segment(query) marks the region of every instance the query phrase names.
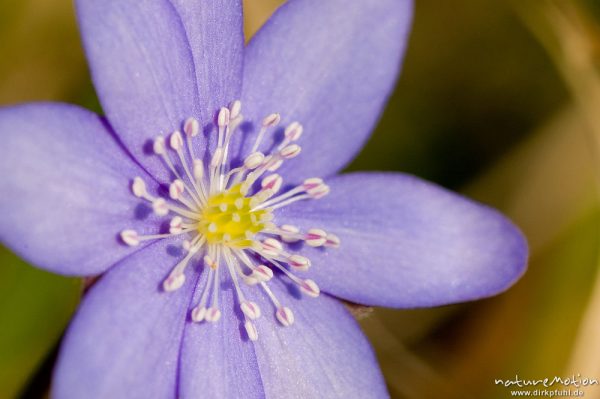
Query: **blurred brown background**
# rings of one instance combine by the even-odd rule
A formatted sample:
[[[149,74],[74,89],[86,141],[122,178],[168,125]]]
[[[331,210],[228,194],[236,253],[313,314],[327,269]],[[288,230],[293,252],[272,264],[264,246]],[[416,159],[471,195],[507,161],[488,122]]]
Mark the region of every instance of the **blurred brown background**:
[[[374,136],[350,170],[397,170],[415,174],[495,206],[510,216],[525,231],[531,246],[530,271],[515,287],[503,295],[483,301],[433,309],[407,310],[375,310],[360,321],[377,351],[392,395],[399,398],[508,398],[510,389],[494,385],[494,378],[540,378],[572,375],[600,379],[600,283],[597,278],[600,220],[598,212],[600,160],[600,7],[598,1],[568,0],[491,1],[459,0],[448,2],[417,0],[415,22],[402,76]],[[70,0],[3,0],[0,4],[0,105],[35,100],[70,101],[100,111],[86,68]],[[45,395],[53,352],[80,295],[81,281],[54,276],[24,264],[7,250],[0,251],[0,398]],[[245,2],[247,35],[251,35],[281,1],[275,0],[249,0]],[[599,387],[582,388],[586,398],[600,397]]]

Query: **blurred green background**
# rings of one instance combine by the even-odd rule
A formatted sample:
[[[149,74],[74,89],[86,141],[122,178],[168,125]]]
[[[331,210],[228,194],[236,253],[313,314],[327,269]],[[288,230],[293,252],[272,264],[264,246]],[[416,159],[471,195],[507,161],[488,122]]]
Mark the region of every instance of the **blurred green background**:
[[[513,289],[497,297],[473,303],[430,309],[365,311],[361,322],[375,347],[392,395],[398,398],[509,398],[509,389],[494,385],[494,378],[541,378],[576,374],[600,380],[600,281],[597,277],[600,222],[598,203],[600,188],[600,3],[594,0],[452,1],[417,0],[414,27],[401,79],[371,141],[349,170],[397,170],[415,174],[493,205],[507,214],[523,229],[531,244],[530,271]],[[70,101],[100,111],[86,68],[70,0],[1,0],[0,13],[0,105],[35,100]],[[0,253],[0,398],[45,396],[56,347],[81,294],[82,282],[35,270],[4,249]],[[245,1],[247,36],[251,35],[281,1],[275,0]],[[586,398],[600,398],[600,388],[584,388]]]

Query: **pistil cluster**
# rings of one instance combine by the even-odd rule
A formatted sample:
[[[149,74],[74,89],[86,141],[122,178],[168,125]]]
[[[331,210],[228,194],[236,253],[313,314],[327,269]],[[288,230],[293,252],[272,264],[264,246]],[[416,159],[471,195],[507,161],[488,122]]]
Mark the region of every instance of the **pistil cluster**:
[[[288,326],[294,323],[294,313],[274,295],[268,283],[273,277],[286,278],[298,286],[303,293],[311,297],[319,297],[320,291],[314,280],[299,278],[296,273],[308,270],[311,266],[310,260],[300,254],[289,252],[285,244],[300,241],[311,247],[339,247],[339,237],[316,228],[303,232],[294,225],[276,225],[275,220],[276,210],[298,201],[321,198],[329,193],[329,187],[319,178],[309,178],[298,186],[281,193],[283,178],[276,172],[284,162],[299,155],[302,148],[296,143],[303,133],[303,126],[296,121],[285,127],[282,141],[268,154],[258,151],[264,138],[280,124],[280,114],[270,114],[263,119],[252,149],[240,165],[233,167],[229,160],[231,139],[234,134],[241,134],[239,128],[244,119],[241,113],[241,101],[234,101],[230,106],[221,108],[216,118],[217,142],[208,166],[194,154],[192,140],[201,132],[198,120],[189,117],[183,124],[183,134],[177,130],[167,138],[160,136],[154,140],[153,149],[155,154],[161,158],[173,177],[169,187],[168,197],[150,194],[143,179],[134,177],[131,188],[134,195],[150,204],[154,212],[160,216],[171,215],[168,232],[151,235],[141,235],[130,229],[121,232],[121,239],[126,245],[137,246],[143,241],[184,235],[183,246],[186,254],[173,268],[162,284],[164,291],[169,292],[179,289],[186,280],[186,270],[192,262],[202,262],[207,276],[199,302],[192,308],[191,317],[194,322],[217,322],[221,316],[219,305],[219,289],[220,273],[227,273],[235,289],[236,302],[243,314],[245,330],[250,340],[258,339],[258,331],[253,321],[262,315],[258,305],[246,296],[249,287],[257,287],[264,291],[276,309],[275,316],[282,325]]]

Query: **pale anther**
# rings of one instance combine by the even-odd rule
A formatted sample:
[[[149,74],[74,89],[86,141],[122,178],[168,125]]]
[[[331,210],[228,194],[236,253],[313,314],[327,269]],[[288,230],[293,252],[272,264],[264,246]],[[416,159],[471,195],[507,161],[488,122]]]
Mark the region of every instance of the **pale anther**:
[[[162,136],[158,136],[154,141],[153,145],[153,149],[154,153],[158,155],[162,155],[166,153],[165,142],[164,138]]]
[[[171,134],[169,143],[172,149],[176,151],[180,150],[183,146],[183,139],[181,134],[179,131],[175,131],[175,132]]]
[[[135,246],[139,245],[140,241],[139,236],[137,232],[133,230],[125,230],[120,233],[121,240],[126,244],[130,246]]]
[[[240,307],[242,311],[249,319],[254,320],[260,317],[261,313],[260,309],[256,303],[250,301],[246,301],[241,303]]]
[[[272,159],[269,163],[267,170],[273,172],[279,169],[283,163],[283,160],[279,159]]]
[[[260,281],[265,282],[269,281],[273,276],[273,271],[268,267],[264,265],[259,265],[254,269],[252,274],[256,279]]]
[[[218,308],[212,307],[207,310],[205,317],[206,320],[210,322],[216,322],[220,319],[221,315],[221,311]]]
[[[299,239],[297,236],[300,230],[296,227],[292,225],[283,225],[279,227],[282,232],[281,237],[282,241],[289,243],[291,243],[299,241]]]
[[[279,124],[279,123],[281,119],[280,115],[277,113],[273,113],[264,118],[262,122],[262,126],[265,127],[273,127]]]
[[[320,186],[319,186],[306,190],[307,194],[311,196],[311,197],[315,199],[319,199],[323,197],[328,194],[330,191],[330,187],[324,184]]]
[[[316,283],[312,280],[308,279],[305,279],[300,286],[301,290],[306,294],[312,297],[318,297],[320,293],[320,289]]]
[[[202,306],[203,307],[198,306],[193,309],[191,314],[192,318],[193,321],[198,323],[204,320],[206,315],[207,311],[206,307]]]
[[[177,216],[176,216],[171,219],[171,220],[169,224],[169,232],[172,234],[177,234],[181,232],[183,228],[182,227],[183,221],[181,217]],[[189,249],[184,248],[184,249],[189,250]]]
[[[296,141],[299,139],[303,132],[303,127],[300,123],[296,122],[293,122],[287,126],[284,133],[285,137],[290,141]]]
[[[228,108],[222,107],[219,112],[218,115],[218,126],[220,127],[224,127],[228,125],[230,121],[230,111]]]
[[[308,190],[320,187],[324,184],[324,181],[320,178],[318,178],[314,177],[316,178],[311,178],[304,180],[303,185],[302,185],[305,190]]]
[[[244,165],[247,169],[252,170],[256,168],[261,165],[264,159],[265,158],[263,153],[259,152],[255,152],[251,154],[244,160]]]
[[[180,198],[180,197],[183,193],[185,189],[185,185],[182,180],[176,179],[170,184],[169,189],[169,195],[172,199],[176,200]]]
[[[200,126],[198,120],[192,117],[190,117],[185,121],[184,126],[184,133],[189,137],[194,137],[199,134]]]
[[[244,325],[248,338],[252,341],[256,341],[258,338],[258,332],[255,325],[249,321],[246,321]]]
[[[280,155],[284,158],[286,159],[290,159],[295,157],[299,155],[301,151],[301,147],[296,144],[292,144],[285,147],[280,151]]]
[[[193,161],[193,174],[195,179],[199,181],[203,179],[204,173],[204,165],[202,161],[203,160],[195,159]]]
[[[308,269],[311,265],[309,259],[305,257],[300,255],[295,254],[290,256],[287,259],[287,263],[292,267],[297,270],[304,271]]]
[[[273,190],[274,193],[278,191],[281,187],[283,182],[283,180],[281,176],[277,174],[273,174],[264,178],[261,182],[261,187],[264,189],[268,189]]]
[[[146,196],[147,194],[145,182],[139,177],[135,177],[132,184],[132,191],[135,196],[139,198]]]
[[[286,327],[292,325],[294,321],[294,315],[291,309],[287,307],[281,307],[277,309],[276,313],[276,317],[281,324]]]
[[[326,241],[324,245],[326,247],[337,248],[339,247],[341,242],[339,238],[335,235],[330,233],[327,236],[327,237]]]
[[[185,280],[185,275],[181,274],[176,274],[174,275],[169,275],[165,280],[163,283],[163,288],[166,292],[170,292],[174,291],[178,289],[184,284]]]
[[[263,242],[263,249],[268,250],[273,250],[278,252],[282,250],[283,248],[281,242],[273,238],[266,238]]]
[[[212,167],[210,168],[216,168],[221,164],[223,157],[223,151],[222,147],[218,147],[215,151],[212,157],[210,166]]]
[[[204,265],[213,269],[216,269],[218,265],[212,257],[208,255],[207,255],[203,257],[204,263]]]
[[[318,229],[310,229],[307,233],[305,240],[306,244],[313,247],[317,247],[321,246],[325,244],[327,240],[327,234],[324,230]]]
[[[232,102],[229,108],[230,110],[230,118],[232,119],[236,119],[240,114],[242,105],[241,101],[237,100],[236,100]]]
[[[152,207],[154,212],[159,216],[163,216],[167,215],[169,211],[168,206],[166,202],[163,198],[158,198],[153,201],[152,202]]]

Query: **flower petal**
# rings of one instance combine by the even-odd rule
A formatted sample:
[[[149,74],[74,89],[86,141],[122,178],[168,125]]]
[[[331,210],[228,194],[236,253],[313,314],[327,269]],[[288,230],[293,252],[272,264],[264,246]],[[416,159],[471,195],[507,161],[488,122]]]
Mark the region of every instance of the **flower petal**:
[[[164,180],[168,176],[161,159],[152,153],[151,141],[158,135],[166,135],[181,128],[187,118],[193,116],[205,123],[211,122],[212,115],[206,115],[207,110],[199,106],[208,99],[199,97],[193,54],[184,28],[194,16],[191,9],[185,9],[183,2],[176,7],[167,0],[77,0],[77,8],[84,46],[89,63],[94,84],[104,111],[115,130],[129,150],[150,173]],[[202,133],[193,140],[202,151],[206,144]],[[183,17],[178,13],[178,9],[188,11]]]
[[[214,113],[221,107],[229,105],[232,100],[239,99],[241,90],[244,38],[242,4],[241,0],[214,0],[208,1],[186,0],[171,0],[181,18],[191,49],[194,63],[200,101],[200,109],[203,121],[212,122]]]
[[[394,85],[406,45],[412,14],[412,2],[408,0],[392,0],[348,2],[344,0],[291,0],[279,9],[248,44],[245,54],[244,81],[242,95],[244,115],[257,121],[274,111],[280,113],[285,124],[296,120],[304,125],[304,134],[299,143],[303,148],[303,155],[284,164],[282,176],[294,181],[312,176],[328,176],[345,166],[363,146],[375,124]],[[246,139],[246,149],[255,141]]]
[[[288,287],[275,279],[268,284],[281,302],[293,311],[295,319],[294,325],[285,328],[277,322],[274,316],[275,309],[264,293],[255,288],[247,291],[248,299],[256,302],[262,311],[262,316],[254,322],[258,331],[258,341],[250,342],[243,326],[243,319],[233,303],[233,291],[229,282],[221,296],[224,313],[220,321],[214,324],[187,325],[182,351],[180,392],[182,397],[307,398],[347,398],[351,397],[370,398],[388,397],[387,391],[372,350],[356,322],[341,303],[325,295],[315,299],[291,295]]]
[[[18,106],[0,109],[0,132],[2,139],[0,150],[0,185],[4,193],[0,196],[0,240],[30,262],[48,270],[63,274],[88,275],[100,273],[132,251],[116,238],[124,228],[134,228],[144,232],[145,221],[135,218],[138,202],[130,191],[130,182],[133,177],[144,173],[117,143],[106,122],[91,112],[69,105],[44,103]]]
[[[73,398],[167,398],[176,397],[176,388],[178,359],[185,318],[194,284],[188,281],[177,292],[165,293],[159,290],[162,281],[179,258],[172,255],[172,242],[163,241],[147,247],[129,257],[109,271],[86,295],[65,337],[54,374],[52,397],[64,399]]]
[[[340,249],[303,248],[302,252],[314,263],[308,274],[327,292],[353,302],[369,305],[393,307],[413,307],[432,306],[464,301],[490,296],[505,290],[517,280],[525,270],[527,258],[527,244],[519,229],[498,212],[434,185],[408,175],[396,174],[357,173],[330,179],[331,194],[321,200],[295,204],[277,216],[277,222],[294,223],[303,228],[321,227],[342,239]]]

